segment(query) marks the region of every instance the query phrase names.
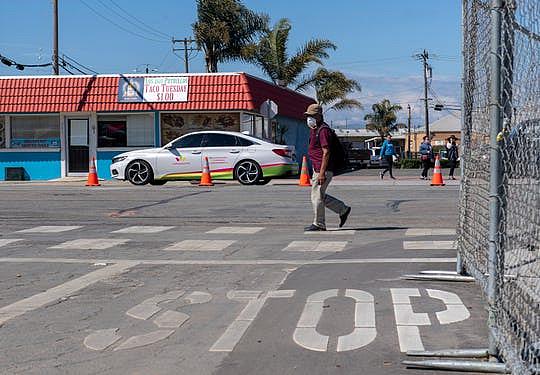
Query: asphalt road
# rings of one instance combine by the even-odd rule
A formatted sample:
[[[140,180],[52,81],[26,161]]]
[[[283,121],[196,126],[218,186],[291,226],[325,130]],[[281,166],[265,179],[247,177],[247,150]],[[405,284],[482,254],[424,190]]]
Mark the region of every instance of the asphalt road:
[[[443,372],[407,369],[401,363],[406,349],[479,348],[487,344],[486,315],[479,288],[475,284],[405,281],[400,276],[425,270],[454,270],[456,251],[452,249],[457,216],[458,186],[430,187],[425,184],[386,184],[376,180],[355,185],[352,178],[330,189],[354,208],[344,230],[305,234],[302,229],[312,220],[308,189],[289,185],[245,187],[230,183],[206,189],[178,183],[157,187],[135,187],[122,183],[110,183],[98,188],[87,188],[73,184],[0,184],[0,374],[438,374]],[[335,227],[339,219],[328,212],[328,227]],[[432,228],[445,230],[433,234]]]

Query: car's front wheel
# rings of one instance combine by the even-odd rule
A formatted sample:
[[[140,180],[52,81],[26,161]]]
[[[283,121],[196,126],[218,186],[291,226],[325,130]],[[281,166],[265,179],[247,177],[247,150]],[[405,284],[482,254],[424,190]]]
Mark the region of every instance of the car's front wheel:
[[[126,169],[126,177],[128,181],[135,185],[145,185],[153,181],[153,172],[151,166],[146,161],[140,160],[135,160],[128,165]]]
[[[235,174],[236,178],[241,184],[246,185],[255,185],[258,181],[262,179],[262,171],[259,165],[255,161],[249,160],[244,160],[238,164],[235,168]]]

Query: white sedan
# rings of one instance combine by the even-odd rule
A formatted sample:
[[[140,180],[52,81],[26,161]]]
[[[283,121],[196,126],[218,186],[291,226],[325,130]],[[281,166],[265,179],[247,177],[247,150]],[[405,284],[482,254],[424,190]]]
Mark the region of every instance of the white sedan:
[[[202,131],[188,134],[174,140],[163,147],[126,152],[113,157],[110,169],[112,177],[121,180],[127,180],[136,185],[144,185],[149,183],[153,185],[161,185],[170,180],[195,180],[201,177],[205,157],[208,157],[211,175],[212,179],[225,180],[236,180],[245,185],[263,184],[269,182],[270,178],[298,174],[298,167],[294,153],[294,146],[285,146],[271,143],[242,133],[219,131]]]

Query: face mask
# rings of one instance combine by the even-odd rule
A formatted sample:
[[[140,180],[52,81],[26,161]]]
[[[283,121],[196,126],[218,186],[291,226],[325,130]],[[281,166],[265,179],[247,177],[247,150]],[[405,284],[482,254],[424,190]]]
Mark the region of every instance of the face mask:
[[[307,126],[313,129],[314,128],[316,128],[317,124],[316,119],[312,117],[307,117]]]

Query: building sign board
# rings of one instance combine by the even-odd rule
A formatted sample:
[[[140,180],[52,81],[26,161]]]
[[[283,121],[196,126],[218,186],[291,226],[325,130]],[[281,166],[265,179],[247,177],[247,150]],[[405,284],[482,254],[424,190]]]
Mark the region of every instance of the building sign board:
[[[183,102],[187,101],[188,95],[188,77],[170,76],[157,76],[155,77],[120,77],[118,83],[118,102]]]

